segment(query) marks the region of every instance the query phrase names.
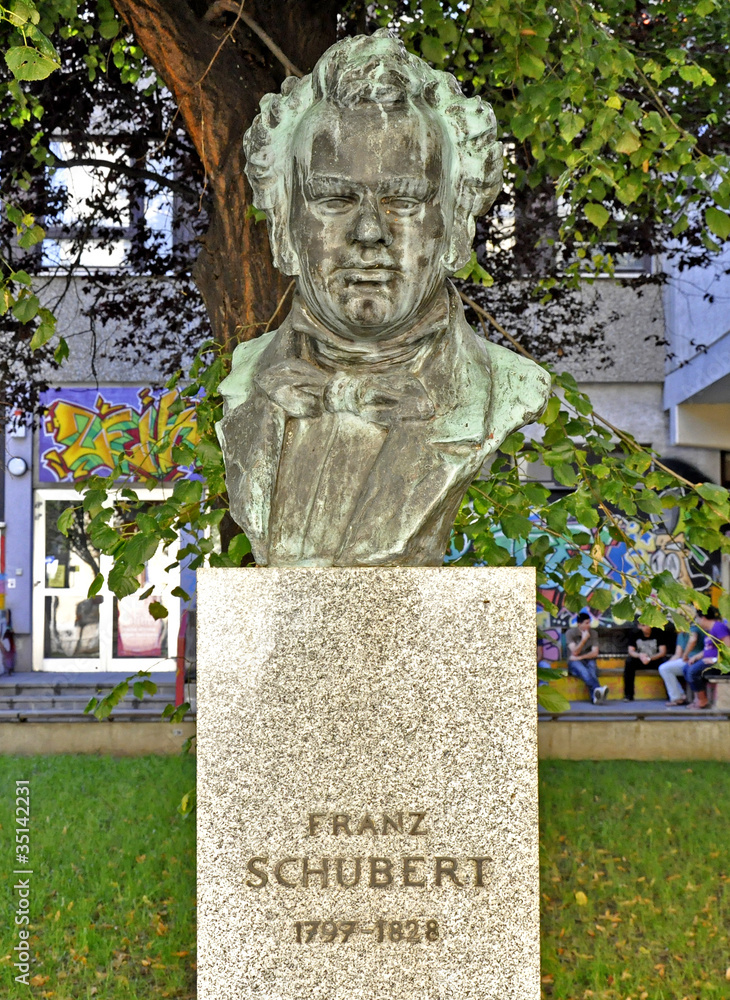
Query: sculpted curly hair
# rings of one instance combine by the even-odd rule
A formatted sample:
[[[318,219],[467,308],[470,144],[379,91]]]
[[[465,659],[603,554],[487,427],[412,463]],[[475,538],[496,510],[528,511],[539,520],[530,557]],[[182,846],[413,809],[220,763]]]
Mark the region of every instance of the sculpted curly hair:
[[[275,266],[288,275],[298,274],[298,261],[289,236],[289,215],[293,170],[293,143],[298,124],[313,107],[324,101],[347,109],[369,101],[382,106],[403,105],[435,113],[453,149],[447,182],[453,201],[453,220],[450,243],[443,260],[444,269],[451,274],[468,262],[475,230],[474,218],[488,211],[500,190],[502,175],[502,145],[496,141],[496,121],[491,108],[478,97],[466,99],[453,75],[433,69],[420,58],[408,53],[401,41],[383,29],[370,36],[359,36],[338,42],[323,54],[311,74],[299,79],[289,76],[282,85],[280,94],[265,94],[260,103],[260,112],[242,140],[247,160],[245,171],[253,189],[255,205],[266,213]]]

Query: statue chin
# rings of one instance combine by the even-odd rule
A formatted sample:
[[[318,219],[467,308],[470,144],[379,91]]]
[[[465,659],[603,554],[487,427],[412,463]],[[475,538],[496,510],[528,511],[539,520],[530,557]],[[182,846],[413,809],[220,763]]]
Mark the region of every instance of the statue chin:
[[[299,289],[305,304],[312,314],[320,319],[332,332],[351,340],[385,340],[409,319],[412,310],[401,303],[394,302],[392,294],[384,290],[362,289],[348,289],[333,295],[323,290],[314,295],[303,283]]]
[[[339,324],[350,326],[365,336],[369,334],[376,336],[394,325],[393,309],[390,301],[385,301],[383,296],[364,293],[355,293],[348,297],[340,303],[341,316]]]

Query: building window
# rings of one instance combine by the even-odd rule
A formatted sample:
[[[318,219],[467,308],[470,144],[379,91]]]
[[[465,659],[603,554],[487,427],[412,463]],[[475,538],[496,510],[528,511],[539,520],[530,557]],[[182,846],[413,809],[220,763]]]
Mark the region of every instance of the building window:
[[[57,165],[51,168],[49,206],[45,219],[46,237],[42,243],[41,264],[46,271],[74,267],[93,269],[128,267],[132,241],[141,239],[144,245],[155,248],[158,253],[170,253],[173,241],[173,196],[170,190],[142,177],[119,172],[118,167],[130,169],[135,165],[122,147],[105,144],[91,144],[79,155],[70,141],[58,140],[50,144]],[[171,167],[162,158],[150,159],[142,165],[147,172],[163,175]]]

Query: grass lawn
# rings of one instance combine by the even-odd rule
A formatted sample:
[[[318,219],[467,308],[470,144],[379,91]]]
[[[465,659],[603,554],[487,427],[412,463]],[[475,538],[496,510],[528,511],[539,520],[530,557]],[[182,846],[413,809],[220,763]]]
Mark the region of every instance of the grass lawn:
[[[0,821],[2,828],[0,995],[5,1000],[51,997],[55,1000],[146,1000],[150,998],[194,998],[195,991],[195,819],[185,819],[176,811],[182,797],[195,783],[193,758],[105,758],[76,756],[0,759]],[[19,941],[14,923],[17,898],[12,886],[23,876],[15,876],[14,819],[16,778],[30,780],[30,886],[32,897],[30,989],[14,980],[12,949]]]
[[[0,760],[0,819],[4,841],[1,899],[0,996],[11,1000],[50,996],[57,1000],[144,1000],[195,997],[195,910],[194,823],[176,812],[181,797],[194,783],[194,759],[50,757]],[[543,934],[543,996],[563,1000],[730,1000],[728,921],[730,915],[728,822],[730,795],[726,764],[546,762],[541,767]],[[16,778],[31,781],[31,989],[14,981],[12,947],[19,942],[13,917],[17,904],[13,821]]]
[[[565,1000],[730,1000],[730,828],[730,786],[726,763],[544,762],[541,766],[542,954],[543,996]]]

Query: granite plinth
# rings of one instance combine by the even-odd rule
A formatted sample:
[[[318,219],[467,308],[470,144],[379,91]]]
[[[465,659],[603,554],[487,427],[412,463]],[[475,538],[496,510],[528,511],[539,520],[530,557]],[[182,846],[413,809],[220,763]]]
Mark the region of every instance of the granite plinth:
[[[205,569],[198,579],[198,998],[204,1000],[536,1000],[540,996],[534,571],[526,568]]]

